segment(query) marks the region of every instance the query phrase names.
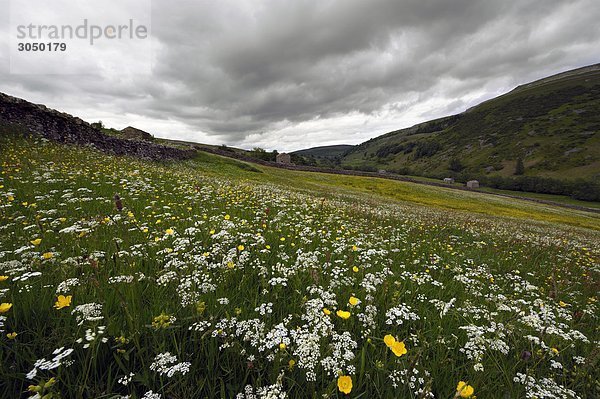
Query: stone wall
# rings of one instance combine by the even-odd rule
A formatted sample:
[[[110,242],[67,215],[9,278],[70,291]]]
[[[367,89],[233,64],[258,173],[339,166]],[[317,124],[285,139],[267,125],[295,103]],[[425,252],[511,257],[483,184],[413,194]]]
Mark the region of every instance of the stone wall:
[[[193,150],[185,150],[139,141],[132,141],[106,135],[94,128],[88,123],[79,118],[48,108],[43,105],[34,104],[24,100],[0,93],[0,123],[16,125],[29,132],[59,143],[89,146],[112,155],[126,155],[155,160],[178,159],[186,159],[191,158],[197,153]]]

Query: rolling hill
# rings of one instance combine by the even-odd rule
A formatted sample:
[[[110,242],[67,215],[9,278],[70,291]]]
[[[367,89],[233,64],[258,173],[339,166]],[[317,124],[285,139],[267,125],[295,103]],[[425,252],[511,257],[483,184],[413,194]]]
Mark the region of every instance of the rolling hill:
[[[493,181],[511,178],[516,172],[530,178],[534,177],[564,181],[576,178],[581,178],[591,181],[600,179],[600,63],[559,74],[517,87],[508,93],[475,106],[462,113],[430,121],[382,135],[352,148],[340,159],[340,166],[349,169],[372,170],[384,169],[402,174],[411,174],[439,178],[451,175],[459,180],[474,178]],[[522,174],[516,169],[520,158],[523,165]]]

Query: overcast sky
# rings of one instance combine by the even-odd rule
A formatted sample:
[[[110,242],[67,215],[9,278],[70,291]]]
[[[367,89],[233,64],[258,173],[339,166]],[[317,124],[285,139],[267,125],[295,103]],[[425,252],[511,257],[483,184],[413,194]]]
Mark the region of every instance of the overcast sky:
[[[384,133],[438,117],[460,112],[486,99],[502,94],[519,84],[573,68],[600,62],[600,8],[597,0],[484,0],[355,0],[273,1],[244,0],[155,1],[151,4],[151,33],[152,53],[145,57],[138,52],[104,47],[98,51],[94,75],[33,75],[9,73],[9,36],[14,35],[6,12],[0,16],[0,91],[76,115],[88,121],[102,120],[108,126],[120,129],[132,124],[157,136],[251,148],[256,146],[287,151],[329,144],[356,144]],[[108,12],[128,20],[127,3],[142,3],[126,0],[100,2],[87,19]],[[48,3],[53,2],[11,0],[14,4]],[[9,1],[0,0],[0,9],[8,10]],[[45,23],[53,23],[52,16],[40,16]],[[59,11],[64,16],[71,12],[69,8]],[[143,66],[150,58],[151,69]]]

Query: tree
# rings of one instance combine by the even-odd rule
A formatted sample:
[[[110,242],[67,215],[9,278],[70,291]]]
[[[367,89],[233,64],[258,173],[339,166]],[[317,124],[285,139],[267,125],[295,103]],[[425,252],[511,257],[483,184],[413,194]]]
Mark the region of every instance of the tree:
[[[525,170],[523,160],[520,156],[517,160],[516,166],[514,174],[517,175],[523,175]]]
[[[258,147],[254,147],[250,152],[249,155],[254,158],[266,161],[275,161],[276,159],[277,151],[269,152],[262,148]]]
[[[103,123],[101,120],[97,122],[91,124],[92,127],[96,129],[103,129],[104,127]]]

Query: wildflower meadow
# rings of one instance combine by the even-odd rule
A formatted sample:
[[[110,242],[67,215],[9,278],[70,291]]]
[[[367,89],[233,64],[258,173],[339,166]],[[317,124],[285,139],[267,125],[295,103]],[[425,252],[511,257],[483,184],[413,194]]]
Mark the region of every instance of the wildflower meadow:
[[[89,149],[61,146],[36,138],[24,138],[6,134],[0,140],[0,398],[329,398],[600,398],[599,303],[600,218],[562,209],[565,218],[584,219],[589,226],[532,220],[525,216],[498,216],[393,200],[347,187],[337,190],[323,188],[292,171],[276,172],[205,154],[191,161],[160,163],[106,155]]]

